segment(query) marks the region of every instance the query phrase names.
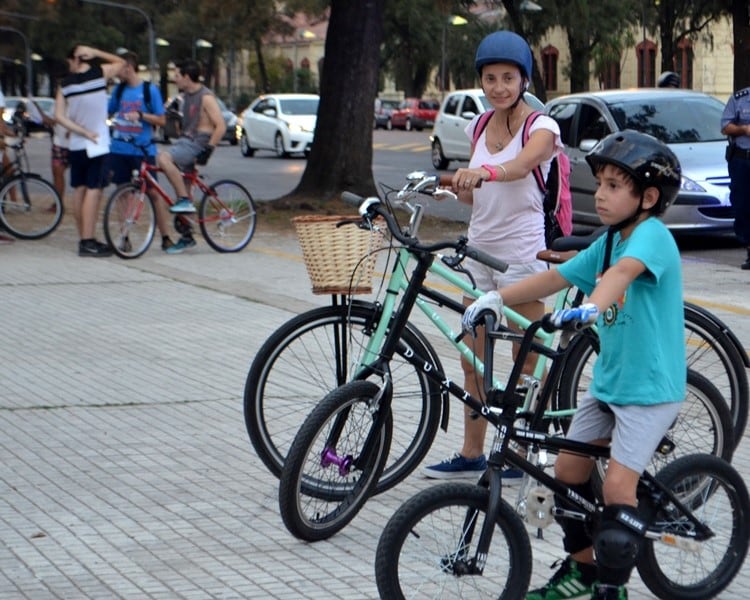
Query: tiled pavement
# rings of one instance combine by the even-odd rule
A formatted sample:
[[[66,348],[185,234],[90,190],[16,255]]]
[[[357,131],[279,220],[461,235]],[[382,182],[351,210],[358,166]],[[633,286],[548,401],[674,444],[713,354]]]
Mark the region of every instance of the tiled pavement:
[[[327,300],[311,294],[294,238],[259,233],[245,252],[220,256],[201,243],[193,253],[168,257],[155,248],[139,260],[77,258],[70,240],[56,234],[48,240],[0,246],[0,599],[95,598],[285,598],[376,598],[373,564],[379,534],[386,520],[403,501],[430,483],[415,474],[391,491],[372,499],[348,527],[328,541],[312,544],[300,543],[286,532],[278,515],[277,482],[255,457],[244,430],[242,392],[248,365],[266,336],[295,313]],[[686,295],[715,309],[748,345],[747,278],[743,272],[686,260]],[[533,542],[535,567],[532,583],[541,583],[550,573],[548,567],[561,552],[555,526],[545,532],[546,540]],[[450,433],[440,433],[427,460],[439,460],[457,445],[460,434],[460,407],[453,403]],[[750,598],[750,568],[746,565],[722,598]],[[750,447],[743,441],[734,463],[745,476],[750,472]],[[631,587],[631,598],[650,598],[636,576]]]

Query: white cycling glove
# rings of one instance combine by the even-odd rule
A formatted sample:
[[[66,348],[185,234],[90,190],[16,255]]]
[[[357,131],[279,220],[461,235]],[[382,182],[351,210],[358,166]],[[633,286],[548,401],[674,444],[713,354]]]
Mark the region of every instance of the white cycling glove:
[[[551,322],[555,327],[560,328],[566,323],[575,322],[585,325],[589,325],[595,323],[599,315],[599,309],[594,303],[586,303],[576,307],[557,310],[551,316]]]
[[[483,295],[466,308],[462,318],[462,331],[467,333],[473,331],[478,324],[477,319],[482,312],[489,310],[494,313],[498,323],[502,320],[503,300],[499,293],[493,290]]]

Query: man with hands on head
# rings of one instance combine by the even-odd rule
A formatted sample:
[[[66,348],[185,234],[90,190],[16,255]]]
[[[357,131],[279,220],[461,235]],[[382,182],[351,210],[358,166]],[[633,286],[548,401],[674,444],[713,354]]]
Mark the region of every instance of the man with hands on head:
[[[79,256],[103,257],[111,255],[112,251],[107,245],[96,240],[95,235],[98,212],[102,189],[105,184],[105,165],[109,147],[109,133],[107,123],[107,80],[116,77],[125,63],[121,57],[84,45],[75,45],[67,55],[69,74],[64,77],[57,92],[55,107],[55,120],[70,131],[69,146],[70,184],[73,189],[74,210],[80,238],[79,247]]]

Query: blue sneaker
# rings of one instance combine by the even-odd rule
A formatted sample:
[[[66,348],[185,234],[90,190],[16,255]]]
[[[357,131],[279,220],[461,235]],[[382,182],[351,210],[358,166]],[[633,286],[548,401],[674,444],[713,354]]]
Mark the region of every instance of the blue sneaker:
[[[195,207],[192,202],[188,198],[183,198],[178,200],[175,204],[170,207],[170,213],[195,213],[196,211]]]
[[[422,468],[423,475],[429,478],[436,479],[454,479],[469,478],[476,479],[486,470],[487,466],[486,458],[483,454],[477,458],[471,459],[467,459],[457,452],[438,464]]]
[[[178,254],[189,248],[196,246],[195,240],[191,237],[186,237],[184,236],[179,239],[177,243],[171,245],[165,249],[166,254]]]
[[[525,474],[519,469],[513,468],[505,468],[501,473],[501,478],[504,484],[510,484],[519,483]]]

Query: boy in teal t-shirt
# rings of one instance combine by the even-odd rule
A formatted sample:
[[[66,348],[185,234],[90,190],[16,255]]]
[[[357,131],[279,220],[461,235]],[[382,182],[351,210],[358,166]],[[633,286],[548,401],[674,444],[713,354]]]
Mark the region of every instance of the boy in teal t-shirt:
[[[628,597],[625,586],[632,570],[645,526],[637,511],[636,486],[660,441],[678,415],[686,390],[687,373],[684,340],[684,314],[680,255],[672,235],[658,218],[675,199],[681,184],[680,163],[668,147],[651,136],[633,131],[623,131],[604,138],[586,158],[599,185],[595,194],[597,212],[609,231],[560,268],[537,274],[482,297],[466,309],[463,320],[464,329],[471,329],[482,310],[490,309],[500,316],[503,304],[513,305],[545,297],[574,284],[588,294],[588,304],[555,312],[552,318],[557,326],[569,321],[597,324],[601,350],[594,368],[591,389],[581,400],[566,437],[583,442],[611,445],[611,455],[603,487],[604,507],[599,525],[592,536],[582,521],[560,519],[567,558],[548,584],[527,594],[527,600],[554,600],[571,597],[621,600]],[[588,500],[595,498],[589,481],[594,464],[589,458],[562,452],[555,462],[555,476]],[[566,509],[566,499],[556,496],[556,505]]]

